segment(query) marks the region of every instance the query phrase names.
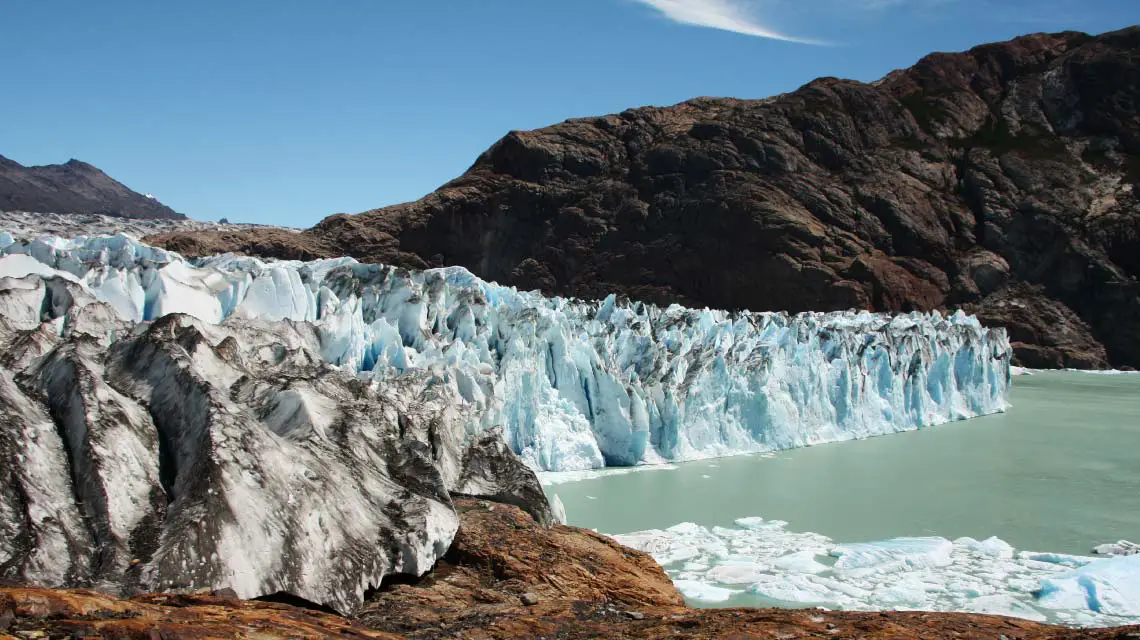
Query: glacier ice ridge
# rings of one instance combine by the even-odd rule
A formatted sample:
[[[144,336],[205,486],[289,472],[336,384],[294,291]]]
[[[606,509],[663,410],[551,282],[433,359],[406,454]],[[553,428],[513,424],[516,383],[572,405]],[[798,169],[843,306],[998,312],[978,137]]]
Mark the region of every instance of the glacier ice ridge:
[[[416,272],[343,258],[308,262],[263,260],[226,254],[192,261],[124,235],[22,240],[0,231],[0,277],[53,276],[75,281],[129,322],[148,322],[170,314],[185,314],[220,325],[235,318],[312,324],[319,333],[322,359],[378,384],[413,371],[450,386],[469,408],[471,435],[499,427],[510,448],[535,470],[568,471],[669,462],[777,450],[905,431],[1006,410],[1010,375],[1010,345],[1003,329],[987,329],[967,314],[914,313],[892,316],[861,311],[801,314],[733,312],[657,306],[609,298],[595,303],[548,296],[484,282],[460,266]]]

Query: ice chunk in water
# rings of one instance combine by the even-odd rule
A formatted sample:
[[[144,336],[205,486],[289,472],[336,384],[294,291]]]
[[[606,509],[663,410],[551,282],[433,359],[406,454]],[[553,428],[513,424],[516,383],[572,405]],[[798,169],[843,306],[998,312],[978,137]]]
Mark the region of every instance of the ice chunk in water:
[[[1014,548],[1002,539],[995,537],[992,537],[980,542],[972,538],[962,538],[953,543],[995,558],[1012,558],[1014,553]]]
[[[749,592],[771,599],[791,603],[803,604],[824,603],[832,603],[842,598],[842,594],[837,593],[807,576],[801,575],[764,575],[748,588]]]
[[[831,554],[838,558],[834,566],[840,570],[886,573],[918,568],[944,567],[951,563],[950,555],[953,550],[953,543],[943,538],[931,537],[913,538],[905,537],[878,542],[839,545],[832,550]]]
[[[708,602],[721,602],[726,601],[741,591],[728,589],[701,582],[688,580],[676,580],[674,583],[678,590],[687,598]]]
[[[718,565],[708,570],[705,576],[710,580],[722,585],[745,585],[761,580],[770,575],[768,566],[751,562],[730,562]]]
[[[714,585],[731,591],[747,584],[746,591],[767,601],[855,610],[900,609],[979,612],[1082,625],[1140,624],[1140,555],[1104,559],[1053,553],[1017,552],[1001,538],[948,540],[935,537],[893,539],[873,542],[837,544],[818,534],[793,532],[762,518],[740,518],[736,527],[705,527],[689,522],[671,528],[614,536],[619,541],[650,552],[690,593]],[[827,553],[837,558],[831,567],[819,559]]]
[[[1140,554],[1140,544],[1134,543],[1126,540],[1122,540],[1115,543],[1109,543],[1096,546],[1093,550],[1094,554],[1109,556],[1117,556],[1136,555]]]
[[[829,567],[819,562],[815,559],[817,554],[811,550],[805,550],[782,556],[771,561],[771,566],[777,569],[792,573],[803,573],[818,574],[829,570]]]
[[[1005,594],[998,594],[978,597],[968,601],[968,611],[976,613],[1023,618],[1039,622],[1046,622],[1049,617],[1011,595]]]
[[[748,529],[758,529],[767,526],[764,518],[758,517],[750,517],[746,518],[740,518],[735,520],[735,524],[740,527]]]
[[[551,501],[551,510],[555,520],[559,524],[567,525],[567,518],[565,508],[563,503],[558,495],[555,493]]]
[[[1062,605],[1060,608],[1072,608],[1077,594],[1083,598],[1088,609],[1094,612],[1116,616],[1140,616],[1140,554],[1095,560],[1072,572],[1045,580],[1038,599],[1046,606]]]

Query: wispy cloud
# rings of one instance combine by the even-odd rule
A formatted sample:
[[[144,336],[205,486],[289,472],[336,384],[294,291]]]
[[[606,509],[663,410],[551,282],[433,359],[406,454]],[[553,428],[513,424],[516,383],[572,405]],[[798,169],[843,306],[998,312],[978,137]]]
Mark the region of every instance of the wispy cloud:
[[[787,35],[762,24],[759,18],[749,11],[746,3],[739,0],[634,0],[656,9],[669,19],[678,23],[723,30],[745,35],[803,44],[820,45],[828,44],[821,41]]]
[[[936,8],[945,5],[950,5],[960,0],[845,0],[839,4],[850,8],[866,10],[902,9],[919,10],[924,10]]]

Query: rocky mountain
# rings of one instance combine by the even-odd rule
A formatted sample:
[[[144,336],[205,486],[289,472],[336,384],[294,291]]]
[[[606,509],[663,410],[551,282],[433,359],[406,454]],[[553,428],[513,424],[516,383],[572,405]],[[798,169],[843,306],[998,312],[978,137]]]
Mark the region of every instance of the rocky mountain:
[[[893,311],[963,308],[1009,330],[1019,363],[1035,367],[1140,366],[1140,202],[1135,191],[1140,171],[1140,27],[1094,36],[1078,33],[1036,34],[955,54],[937,53],[871,84],[833,78],[818,79],[792,93],[764,100],[700,98],[667,108],[639,108],[608,116],[573,120],[540,130],[511,132],[483,154],[465,174],[417,202],[351,215],[334,215],[302,234],[266,231],[165,234],[150,241],[193,255],[230,251],[282,257],[354,256],[362,260],[414,267],[464,265],[482,278],[553,293],[596,298],[615,291],[645,301],[734,309],[803,311],[857,308]]]
[[[16,211],[71,214],[100,214],[130,218],[186,219],[180,214],[153,198],[133,191],[92,165],[73,159],[58,165],[24,166],[0,155],[0,211]]]

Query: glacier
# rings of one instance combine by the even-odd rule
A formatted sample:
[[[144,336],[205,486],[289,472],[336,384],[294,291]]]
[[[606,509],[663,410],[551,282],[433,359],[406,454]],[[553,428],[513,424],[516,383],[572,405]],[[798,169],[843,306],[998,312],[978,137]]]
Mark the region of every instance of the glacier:
[[[124,235],[18,238],[0,231],[0,277],[53,276],[76,282],[129,323],[149,322],[170,314],[185,314],[211,324],[250,319],[311,324],[318,333],[321,358],[365,380],[385,382],[411,372],[434,376],[465,404],[469,435],[500,428],[507,444],[532,469],[547,471],[571,471],[661,463],[776,450],[899,432],[1006,410],[1010,375],[1010,347],[1004,330],[984,328],[967,314],[914,313],[892,316],[861,311],[801,314],[734,312],[656,306],[611,298],[590,302],[541,295],[485,282],[459,266],[418,272],[344,259],[276,262],[226,254],[192,261]]]

